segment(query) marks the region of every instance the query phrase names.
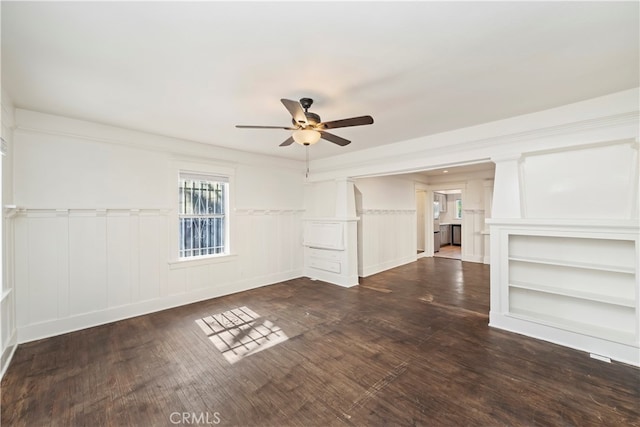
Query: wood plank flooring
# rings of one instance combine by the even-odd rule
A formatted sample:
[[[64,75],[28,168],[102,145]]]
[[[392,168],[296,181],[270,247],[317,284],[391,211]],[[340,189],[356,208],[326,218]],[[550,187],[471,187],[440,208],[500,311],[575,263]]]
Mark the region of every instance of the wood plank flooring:
[[[488,327],[489,293],[489,267],[442,258],[423,258],[416,262],[361,280],[362,286],[347,289],[304,278],[26,344],[20,346],[2,382],[1,426],[136,426],[209,425],[244,426],[366,426],[383,425],[468,426],[597,426],[640,426],[640,370],[629,366],[592,360],[584,353]],[[290,339],[230,364],[195,321],[244,305],[285,332]]]
[[[435,257],[446,258],[456,259],[461,260],[461,246],[451,245],[446,245],[440,247],[438,252],[435,252],[434,255]]]

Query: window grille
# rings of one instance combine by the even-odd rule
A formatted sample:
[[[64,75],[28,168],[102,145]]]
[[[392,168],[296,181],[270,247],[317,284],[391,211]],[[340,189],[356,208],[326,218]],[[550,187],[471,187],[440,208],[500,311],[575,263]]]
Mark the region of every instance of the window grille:
[[[227,253],[227,214],[228,192],[228,178],[224,177],[188,174],[181,174],[179,189],[179,226],[180,234],[179,257],[184,258],[221,254]]]

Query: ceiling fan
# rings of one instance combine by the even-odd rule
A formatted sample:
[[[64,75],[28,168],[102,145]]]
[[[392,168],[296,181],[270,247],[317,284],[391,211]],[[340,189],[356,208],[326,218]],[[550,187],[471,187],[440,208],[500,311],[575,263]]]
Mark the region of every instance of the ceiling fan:
[[[308,111],[314,100],[310,98],[302,98],[299,103],[295,101],[287,99],[281,99],[281,101],[292,117],[293,126],[286,127],[280,126],[265,126],[243,125],[236,125],[237,128],[262,129],[281,129],[293,131],[291,136],[284,141],[280,146],[289,146],[294,142],[306,146],[312,145],[318,142],[321,138],[341,146],[347,146],[351,141],[328,132],[325,130],[330,129],[373,124],[374,120],[371,116],[363,116],[326,122],[322,122],[320,116],[314,113]]]

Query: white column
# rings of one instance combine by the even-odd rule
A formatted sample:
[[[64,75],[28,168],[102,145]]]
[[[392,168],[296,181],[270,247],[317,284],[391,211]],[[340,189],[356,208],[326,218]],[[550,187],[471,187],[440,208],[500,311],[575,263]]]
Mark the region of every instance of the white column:
[[[317,279],[341,286],[348,287],[358,285],[358,254],[357,223],[359,219],[356,215],[355,190],[353,181],[347,178],[335,180],[335,210],[326,210],[330,216],[305,218],[304,269],[304,275],[313,279]],[[316,230],[325,226],[327,230],[335,236],[339,232],[340,244],[328,245],[316,236],[311,236],[311,230]],[[330,199],[324,199],[326,205],[330,204]],[[312,237],[321,241],[311,241]],[[310,239],[306,239],[308,230]]]
[[[337,218],[352,219],[356,217],[355,189],[353,180],[347,179],[338,179],[336,182],[336,202],[335,215]]]
[[[521,153],[511,155],[491,158],[496,165],[494,182],[493,199],[491,214],[491,218],[522,218],[520,175],[520,169]]]

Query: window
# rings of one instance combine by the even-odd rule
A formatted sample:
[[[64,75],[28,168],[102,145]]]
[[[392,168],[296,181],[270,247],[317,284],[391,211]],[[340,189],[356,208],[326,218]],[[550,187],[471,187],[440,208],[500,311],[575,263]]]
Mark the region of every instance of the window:
[[[455,219],[461,219],[462,217],[462,200],[460,199],[456,199],[455,202]]]
[[[223,254],[227,253],[228,244],[227,240],[228,232],[227,214],[228,194],[228,177],[202,175],[182,173],[180,174],[179,195],[179,258],[187,258]]]

